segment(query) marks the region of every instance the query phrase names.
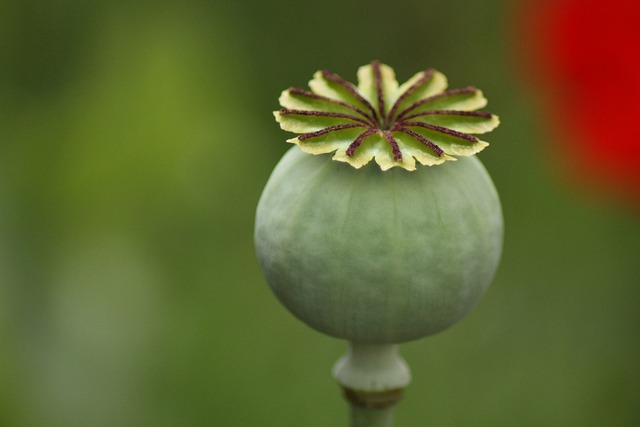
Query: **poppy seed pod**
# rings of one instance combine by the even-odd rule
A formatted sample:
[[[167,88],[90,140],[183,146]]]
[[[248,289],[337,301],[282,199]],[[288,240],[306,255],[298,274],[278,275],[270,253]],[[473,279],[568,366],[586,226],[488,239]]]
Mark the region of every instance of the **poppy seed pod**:
[[[357,343],[382,344],[399,343],[434,334],[456,323],[476,305],[491,282],[501,255],[503,227],[499,198],[490,177],[479,160],[472,155],[489,145],[471,134],[485,133],[498,125],[498,116],[474,110],[487,104],[481,92],[473,87],[446,91],[446,77],[431,69],[417,74],[403,85],[398,85],[391,67],[375,62],[358,70],[358,87],[327,71],[317,72],[310,84],[311,91],[292,88],[283,92],[280,101],[284,108],[274,114],[283,129],[299,134],[269,178],[258,205],[255,226],[255,247],[265,278],[276,296],[295,316],[321,332]],[[328,157],[322,153],[334,153],[333,161]]]
[[[275,168],[265,188],[257,210],[255,241],[258,257],[268,283],[278,298],[292,313],[312,327],[327,334],[357,342],[376,343],[398,343],[434,334],[454,324],[474,307],[485,292],[498,265],[502,242],[502,219],[499,199],[490,178],[478,159],[474,157],[460,159],[435,168],[423,168],[410,173],[399,168],[384,172],[372,166],[358,170],[319,156],[310,156],[294,146]]]

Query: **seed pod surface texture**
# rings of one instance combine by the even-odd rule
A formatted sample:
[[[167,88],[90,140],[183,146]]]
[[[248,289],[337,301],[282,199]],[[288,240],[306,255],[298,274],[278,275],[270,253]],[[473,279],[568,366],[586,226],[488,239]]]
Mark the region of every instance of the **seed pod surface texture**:
[[[279,300],[296,316],[315,329],[333,336],[363,343],[399,343],[435,334],[452,325],[474,308],[489,286],[498,264],[502,248],[503,224],[499,197],[488,174],[477,157],[466,157],[435,167],[423,167],[411,172],[398,168],[382,171],[373,164],[359,169],[319,156],[305,154],[297,147],[292,147],[275,168],[262,194],[257,210],[255,229],[255,243],[258,258],[268,283]]]

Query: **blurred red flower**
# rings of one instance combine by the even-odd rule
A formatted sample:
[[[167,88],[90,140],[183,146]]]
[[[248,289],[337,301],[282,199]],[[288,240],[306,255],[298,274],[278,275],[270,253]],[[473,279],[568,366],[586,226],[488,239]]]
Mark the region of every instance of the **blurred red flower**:
[[[640,129],[635,128],[634,122],[638,119],[640,125],[640,0],[524,0],[517,10],[512,30],[516,33],[516,52],[531,84],[542,94],[544,118],[552,128],[554,140],[547,149],[556,150],[562,159],[561,166],[570,171],[572,176],[587,186],[625,197],[640,205]]]

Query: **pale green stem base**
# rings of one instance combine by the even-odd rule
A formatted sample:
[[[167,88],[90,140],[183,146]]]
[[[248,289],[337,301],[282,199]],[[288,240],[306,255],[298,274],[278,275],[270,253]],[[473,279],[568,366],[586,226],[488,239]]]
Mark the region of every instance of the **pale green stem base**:
[[[333,369],[333,377],[344,387],[358,391],[377,393],[393,390],[403,389],[410,383],[411,377],[410,371],[406,363],[399,354],[397,344],[366,344],[349,342],[347,353],[337,361]]]
[[[394,411],[394,407],[390,407],[381,409],[373,408],[367,408],[351,404],[351,427],[393,427]]]
[[[351,406],[351,427],[393,427],[393,406],[402,398],[403,390],[410,382],[411,375],[408,367],[398,352],[398,344],[364,344],[350,342],[347,353],[336,363],[333,369],[333,376],[342,387],[346,398]]]

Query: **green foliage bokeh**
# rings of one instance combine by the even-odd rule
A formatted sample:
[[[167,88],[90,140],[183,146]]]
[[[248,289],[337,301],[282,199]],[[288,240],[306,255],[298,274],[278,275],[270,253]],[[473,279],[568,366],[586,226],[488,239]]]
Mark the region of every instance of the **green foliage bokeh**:
[[[514,74],[506,22],[513,1],[445,2],[405,0],[389,5],[382,2],[204,2],[39,1],[4,2],[0,7],[0,425],[9,427],[92,426],[346,426],[346,407],[329,373],[345,343],[317,334],[290,316],[271,294],[257,266],[252,240],[255,205],[271,170],[288,146],[272,115],[280,91],[290,86],[304,86],[315,70],[327,67],[352,81],[357,67],[377,58],[395,67],[401,81],[423,68],[434,67],[445,73],[454,87],[476,84],[489,97],[489,110],[502,116],[502,127],[486,138],[492,144],[480,157],[494,178],[503,202],[506,227],[504,257],[496,279],[479,308],[457,326],[435,337],[402,346],[415,378],[398,410],[397,425],[488,426],[630,426],[640,424],[639,332],[640,230],[638,216],[613,203],[576,192],[551,170],[546,133],[535,119],[534,105]]]

